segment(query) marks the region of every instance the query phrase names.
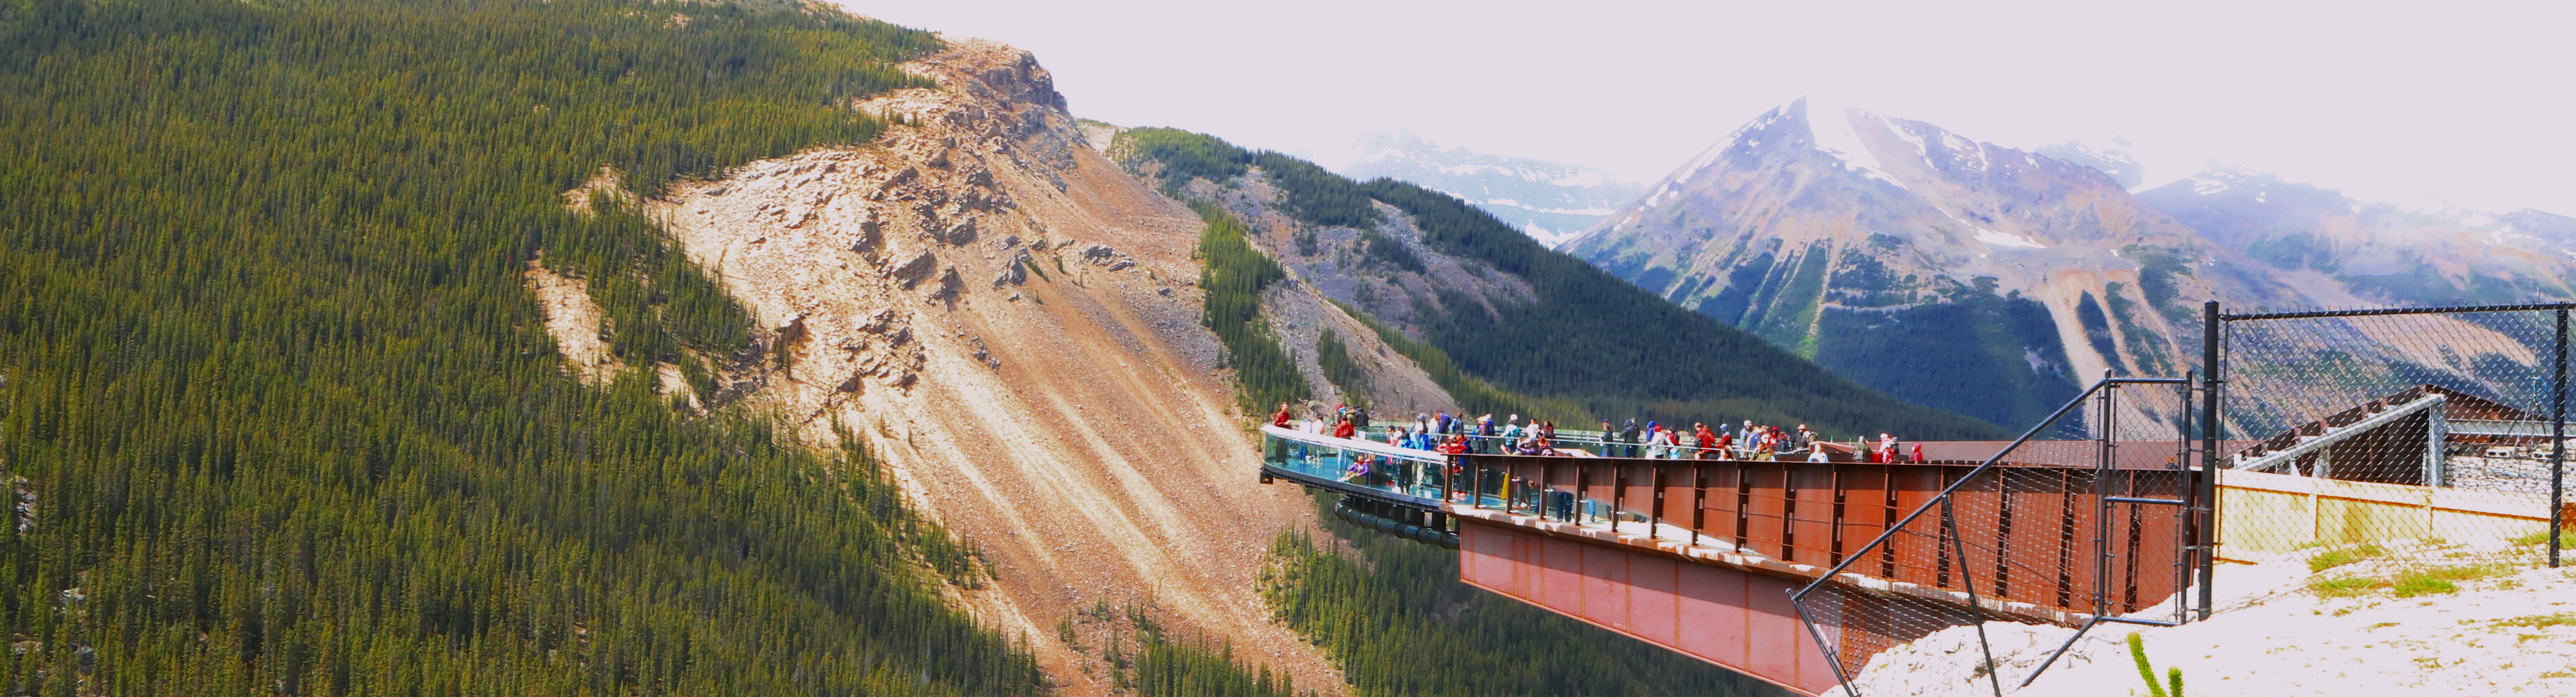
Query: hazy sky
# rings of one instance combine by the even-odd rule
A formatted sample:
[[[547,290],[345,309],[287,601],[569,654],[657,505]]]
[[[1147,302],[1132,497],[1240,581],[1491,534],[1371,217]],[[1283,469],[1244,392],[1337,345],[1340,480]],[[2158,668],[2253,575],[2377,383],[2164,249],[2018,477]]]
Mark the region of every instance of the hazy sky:
[[[2190,175],[2212,160],[2272,172],[2375,200],[2413,200],[2429,192],[2474,209],[2534,208],[2576,214],[2576,3],[2160,2],[1819,3],[1815,2],[1443,2],[1323,0],[1250,3],[1156,0],[838,0],[863,15],[956,35],[1000,40],[1035,52],[1079,116],[1130,126],[1164,125],[1211,133],[1245,146],[1311,154],[1330,165],[1360,133],[1404,128],[1443,144],[1599,167],[1623,178],[1650,182],[1765,110],[1807,95],[1933,123],[1972,138],[2018,148],[2124,134],[2146,158],[2150,186]]]

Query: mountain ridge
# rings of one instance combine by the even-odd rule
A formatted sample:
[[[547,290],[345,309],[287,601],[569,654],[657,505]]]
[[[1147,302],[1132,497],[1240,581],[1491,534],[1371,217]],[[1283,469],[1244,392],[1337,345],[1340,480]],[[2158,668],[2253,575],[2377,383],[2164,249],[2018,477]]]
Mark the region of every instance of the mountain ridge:
[[[1348,164],[1335,168],[1337,172],[1360,182],[1384,177],[1410,182],[1464,199],[1552,248],[1588,228],[1640,191],[1640,186],[1622,181],[1597,168],[1563,164],[1530,158],[1487,154],[1456,146],[1442,147],[1404,130],[1360,135],[1351,148],[1358,154]]]
[[[2262,191],[2225,188],[2202,176],[2131,194],[2121,180],[2096,167],[1968,139],[1927,123],[1851,109],[1813,110],[1801,99],[1761,115],[1707,150],[1564,249],[1675,303],[1745,329],[1891,394],[2004,423],[2029,423],[2099,375],[2177,375],[2196,361],[2198,300],[2214,297],[2238,309],[2444,302],[2474,298],[2567,297],[2568,267],[2545,249],[2515,244],[2501,217],[2448,233],[2438,259],[2427,261],[2409,246],[2427,228],[2397,214],[2358,218],[2369,208],[2310,187],[2266,186],[2323,201],[2286,218]],[[2534,211],[2517,217],[2552,239],[2564,237],[2558,218]],[[2278,222],[2277,228],[2245,229],[2256,218]]]
[[[1357,183],[1283,154],[1247,151],[1197,133],[1129,131],[1123,138],[1155,138],[1150,147],[1112,148],[1129,167],[1182,194],[1212,199],[1255,226],[1257,240],[1295,276],[1317,279],[1317,289],[1415,341],[1437,348],[1476,377],[1535,398],[1571,400],[1586,407],[1586,417],[1734,420],[1748,418],[1784,425],[1810,421],[1841,436],[1897,430],[1918,438],[2000,434],[1990,425],[1914,407],[1880,396],[1749,337],[1673,307],[1576,259],[1554,251],[1454,196],[1389,178]]]

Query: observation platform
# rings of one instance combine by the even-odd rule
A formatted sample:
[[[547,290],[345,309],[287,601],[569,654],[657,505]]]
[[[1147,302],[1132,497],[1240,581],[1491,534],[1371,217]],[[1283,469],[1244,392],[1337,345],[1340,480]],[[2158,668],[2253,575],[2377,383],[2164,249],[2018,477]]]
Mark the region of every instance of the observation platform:
[[[1839,691],[1835,664],[1857,668],[1883,647],[1914,640],[1934,628],[1894,630],[1888,622],[1844,621],[1819,629],[1836,636],[1811,638],[1790,593],[1830,575],[1863,593],[1980,608],[1993,619],[2079,627],[2094,620],[2096,587],[2109,586],[2113,613],[2134,613],[2175,597],[2189,580],[2176,546],[2153,543],[2182,536],[2184,521],[2177,515],[2130,516],[2106,550],[2067,530],[2068,509],[2100,505],[2093,468],[2041,463],[1999,463],[1984,470],[1998,485],[1959,493],[1953,525],[1983,559],[2018,559],[2042,548],[2061,561],[2110,556],[2110,567],[2068,562],[2037,569],[2016,561],[1964,565],[1936,537],[1909,530],[1864,553],[1863,548],[1975,472],[2009,443],[1926,444],[1925,451],[1958,458],[1917,464],[1856,463],[1844,447],[1828,462],[1608,457],[1632,449],[1594,433],[1560,431],[1555,456],[1443,453],[1266,426],[1262,476],[1344,494],[1336,513],[1383,531],[1461,550],[1461,581],[1811,696]],[[2121,455],[2103,489],[2121,495],[2172,490],[2183,485],[2175,442],[2167,442],[2160,457],[2141,446]],[[1840,647],[1829,662],[1820,645]]]

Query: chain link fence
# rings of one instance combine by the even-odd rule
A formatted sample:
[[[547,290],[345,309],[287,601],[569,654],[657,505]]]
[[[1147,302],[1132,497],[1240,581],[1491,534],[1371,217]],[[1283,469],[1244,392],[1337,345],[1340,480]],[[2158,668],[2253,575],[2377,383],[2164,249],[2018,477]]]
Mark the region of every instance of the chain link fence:
[[[1944,486],[1916,489],[1940,492],[1916,501],[1890,501],[1891,516],[1911,511],[1818,580],[1792,597],[1822,650],[1854,694],[1911,694],[1921,685],[1956,685],[1971,679],[1992,684],[1998,693],[2017,687],[2040,672],[2064,646],[2062,627],[2088,628],[2102,622],[2167,625],[2185,622],[2192,608],[2187,590],[2195,579],[2200,480],[2191,468],[2193,395],[2189,378],[2106,378],[1980,465],[1897,475],[1942,477]]]
[[[1850,694],[1905,694],[1972,681],[1988,683],[1998,696],[2035,679],[2073,640],[2102,623],[2173,625],[2209,616],[2211,569],[2218,563],[2303,559],[2319,593],[2397,590],[2526,565],[2559,565],[2571,512],[2565,493],[2568,304],[2227,315],[2208,303],[2202,367],[2211,380],[2107,378],[1978,466],[1892,474],[1940,477],[1938,493],[1886,501],[1886,530],[1792,596],[1793,603]]]
[[[2220,373],[2219,424],[2227,434],[2216,450],[2224,473],[2219,501],[2220,559],[2244,562],[2307,554],[2312,572],[2341,567],[2349,591],[2404,583],[2410,575],[2457,575],[2519,564],[2558,564],[2566,512],[2564,493],[2567,304],[2526,306],[2213,315],[2217,319]]]

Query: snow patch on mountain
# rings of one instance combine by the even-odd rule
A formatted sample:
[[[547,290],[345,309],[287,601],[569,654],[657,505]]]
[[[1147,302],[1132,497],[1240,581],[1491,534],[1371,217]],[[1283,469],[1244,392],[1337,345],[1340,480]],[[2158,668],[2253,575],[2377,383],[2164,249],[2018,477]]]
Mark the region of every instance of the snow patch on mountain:
[[[1888,174],[1879,159],[1862,138],[1860,128],[1871,128],[1883,133],[1891,130],[1882,118],[1863,110],[1801,99],[1798,104],[1810,128],[1815,149],[1834,157],[1865,176],[1905,188],[1904,184]]]
[[[2123,187],[2132,189],[2143,184],[2145,169],[2138,156],[2127,149],[2131,143],[2124,137],[2114,137],[2105,142],[2079,140],[2039,147],[2032,150],[2036,154],[2092,168],[2109,175]]]
[[[1641,186],[1624,182],[1599,169],[1522,157],[1489,154],[1460,147],[1444,147],[1403,130],[1359,136],[1351,149],[1350,164],[1337,168],[1338,173],[1357,179],[1387,177],[1405,181],[1460,197],[1551,248],[1587,229],[1641,193]],[[1712,162],[1724,149],[1723,144],[1702,154],[1700,163]]]

